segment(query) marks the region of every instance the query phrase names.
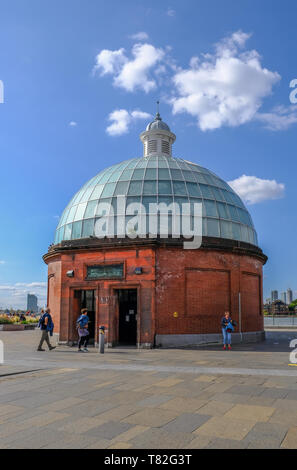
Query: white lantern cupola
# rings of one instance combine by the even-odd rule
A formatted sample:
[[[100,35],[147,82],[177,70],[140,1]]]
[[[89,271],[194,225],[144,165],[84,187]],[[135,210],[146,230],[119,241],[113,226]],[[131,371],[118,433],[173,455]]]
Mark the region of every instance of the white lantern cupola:
[[[164,122],[163,122],[159,112],[157,112],[154,120],[150,123],[148,125],[145,132],[141,133],[140,138],[143,143],[144,150],[143,151],[143,157],[156,156],[161,156],[172,157],[172,145],[176,139],[175,134],[171,132],[169,126]]]

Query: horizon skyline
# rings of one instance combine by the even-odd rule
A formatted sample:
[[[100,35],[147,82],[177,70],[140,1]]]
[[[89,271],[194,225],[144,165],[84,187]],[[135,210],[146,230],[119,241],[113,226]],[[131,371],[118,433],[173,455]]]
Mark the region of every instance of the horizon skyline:
[[[282,286],[277,290],[286,291],[285,285],[294,285],[297,253],[294,249],[297,224],[293,216],[297,194],[294,175],[297,168],[295,156],[297,117],[297,69],[295,49],[297,34],[294,19],[297,5],[279,5],[263,0],[254,15],[248,0],[244,0],[238,5],[231,0],[189,1],[186,5],[174,0],[168,5],[155,2],[149,8],[142,2],[131,0],[124,5],[119,2],[115,11],[112,3],[91,0],[86,8],[77,0],[54,1],[44,5],[32,0],[29,12],[21,0],[16,0],[13,5],[4,0],[0,20],[0,42],[6,46],[0,52],[0,149],[2,162],[0,255],[0,304],[19,307],[28,293],[35,293],[46,304],[47,267],[41,259],[54,239],[55,230],[63,211],[73,196],[90,178],[109,166],[142,154],[139,134],[155,113],[156,101],[160,101],[160,113],[177,137],[173,155],[196,163],[212,171],[229,184],[243,200],[253,220],[261,248],[268,257],[263,273],[263,299],[268,298],[275,285]],[[109,26],[109,19],[113,21],[112,33]]]

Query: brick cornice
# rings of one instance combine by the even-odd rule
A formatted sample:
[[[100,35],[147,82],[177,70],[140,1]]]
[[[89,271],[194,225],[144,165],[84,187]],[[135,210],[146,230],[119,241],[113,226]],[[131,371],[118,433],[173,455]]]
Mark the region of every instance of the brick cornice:
[[[153,249],[158,248],[182,248],[184,241],[190,240],[167,238],[169,239],[158,238],[148,239],[132,239],[128,238],[114,239],[104,239],[90,238],[74,240],[64,241],[59,244],[50,246],[48,252],[43,256],[43,260],[47,263],[54,258],[59,258],[59,255],[66,253],[75,253],[87,251],[94,251],[123,249],[147,248],[149,247]],[[203,237],[203,241],[200,250],[215,251],[222,251],[242,255],[255,257],[265,264],[268,258],[259,247],[243,242],[227,239],[207,237]]]

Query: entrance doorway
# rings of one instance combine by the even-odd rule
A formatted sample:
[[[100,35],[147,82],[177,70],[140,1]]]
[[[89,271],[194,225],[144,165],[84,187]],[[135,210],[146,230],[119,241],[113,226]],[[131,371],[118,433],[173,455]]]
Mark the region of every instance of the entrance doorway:
[[[88,310],[89,323],[88,326],[90,337],[89,343],[94,345],[95,335],[95,290],[76,290],[75,293],[75,297],[78,299],[79,303],[79,315],[77,316],[80,316],[80,310],[83,308],[87,308]],[[74,319],[76,323],[76,321],[78,317]]]
[[[137,289],[118,289],[119,315],[119,343],[127,345],[136,345],[137,339]]]

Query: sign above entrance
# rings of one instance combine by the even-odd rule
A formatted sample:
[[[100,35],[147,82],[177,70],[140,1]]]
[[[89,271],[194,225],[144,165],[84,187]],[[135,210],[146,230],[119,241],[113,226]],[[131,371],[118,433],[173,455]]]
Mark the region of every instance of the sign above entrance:
[[[105,265],[87,266],[87,280],[102,279],[119,279],[123,278],[124,274],[124,268],[123,264],[113,264],[109,265]]]

